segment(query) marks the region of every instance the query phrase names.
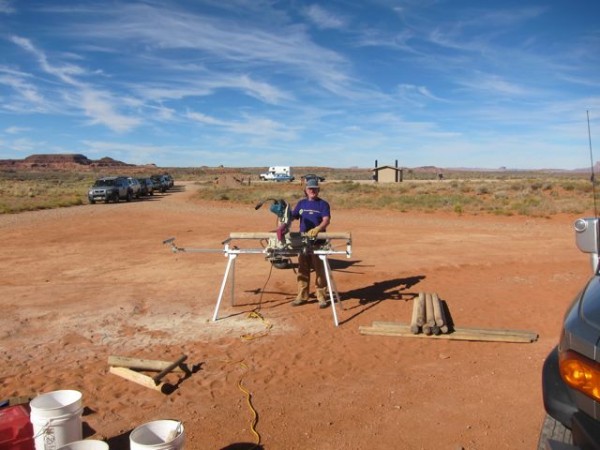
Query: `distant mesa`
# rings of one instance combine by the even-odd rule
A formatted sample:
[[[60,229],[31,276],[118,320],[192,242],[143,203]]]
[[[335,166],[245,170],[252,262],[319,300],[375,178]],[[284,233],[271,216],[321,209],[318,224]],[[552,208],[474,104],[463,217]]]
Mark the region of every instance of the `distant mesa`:
[[[104,157],[97,160],[92,160],[81,154],[38,154],[36,155],[31,155],[21,160],[11,159],[0,160],[0,168],[39,169],[63,169],[108,168],[137,167],[135,165],[122,162],[109,157]]]

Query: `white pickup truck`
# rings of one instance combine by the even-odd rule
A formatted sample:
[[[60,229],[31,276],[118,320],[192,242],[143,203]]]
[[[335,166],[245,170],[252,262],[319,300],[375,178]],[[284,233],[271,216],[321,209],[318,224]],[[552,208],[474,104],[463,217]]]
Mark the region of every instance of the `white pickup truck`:
[[[268,168],[268,171],[259,175],[260,179],[266,181],[292,181],[294,178],[291,173],[291,169],[290,166],[272,166]]]

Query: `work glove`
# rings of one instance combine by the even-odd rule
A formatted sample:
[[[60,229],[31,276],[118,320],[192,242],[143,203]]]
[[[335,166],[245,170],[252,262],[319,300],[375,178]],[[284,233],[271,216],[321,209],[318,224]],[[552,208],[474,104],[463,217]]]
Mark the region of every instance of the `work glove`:
[[[313,228],[307,232],[307,235],[311,238],[316,238],[319,232],[319,229],[317,228]]]

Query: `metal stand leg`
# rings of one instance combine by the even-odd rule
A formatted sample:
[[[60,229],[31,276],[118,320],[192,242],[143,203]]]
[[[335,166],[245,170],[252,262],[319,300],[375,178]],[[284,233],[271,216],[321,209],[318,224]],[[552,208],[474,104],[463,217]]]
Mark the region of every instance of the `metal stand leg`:
[[[232,269],[230,275],[230,285],[231,289],[230,296],[230,302],[231,306],[234,306],[234,298],[235,278],[235,258],[233,258],[232,267]],[[237,257],[237,255],[229,255],[232,256]]]
[[[231,297],[231,300],[233,304],[234,292],[234,284],[235,262],[236,257],[237,259],[237,254],[229,254],[228,258],[228,262],[226,268],[223,280],[221,286],[217,302],[212,320],[213,322],[217,320],[218,313],[222,299],[225,288],[229,277],[230,269],[232,269]]]
[[[339,325],[338,320],[336,306],[336,302],[339,301],[339,296],[334,282],[331,274],[331,270],[330,266],[328,262],[327,255],[319,255],[319,258],[322,260],[326,277],[329,294],[331,305],[334,322],[336,327]]]

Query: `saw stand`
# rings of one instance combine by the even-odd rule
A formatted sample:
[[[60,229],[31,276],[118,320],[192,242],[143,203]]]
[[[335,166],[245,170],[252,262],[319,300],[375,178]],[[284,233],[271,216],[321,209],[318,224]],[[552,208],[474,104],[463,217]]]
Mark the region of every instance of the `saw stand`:
[[[266,254],[267,260],[271,256],[284,257],[297,256],[303,252],[310,251],[310,254],[318,255],[323,264],[327,283],[327,287],[335,326],[339,325],[336,303],[341,301],[332,275],[332,271],[327,256],[339,254],[351,258],[351,233],[319,233],[319,240],[324,240],[329,243],[332,239],[346,239],[346,251],[337,251],[332,249],[327,245],[324,249],[312,250],[307,250],[306,242],[307,238],[299,233],[290,233],[291,237],[288,241],[288,245],[282,247],[271,244],[264,248],[258,249],[242,249],[230,245],[231,240],[244,239],[252,239],[267,240],[271,243],[276,241],[276,233],[231,233],[229,239],[224,242],[223,253],[228,259],[212,320],[213,322],[217,320],[219,311],[228,280],[231,286],[231,304],[234,305],[235,274],[235,263],[238,256],[242,254]]]
[[[182,248],[175,245],[175,238],[164,239],[163,244],[169,244],[174,253],[182,252],[193,253],[223,253],[228,260],[212,320],[213,322],[217,320],[219,311],[228,280],[231,286],[231,304],[234,305],[235,270],[235,263],[238,256],[244,254],[263,254],[271,263],[302,254],[309,254],[318,255],[324,266],[328,292],[335,326],[339,325],[336,307],[336,302],[341,302],[332,274],[331,268],[328,259],[329,255],[343,255],[347,258],[351,258],[351,234],[346,232],[334,233],[327,232],[318,234],[318,240],[327,243],[317,249],[312,249],[312,241],[304,233],[294,232],[287,233],[283,242],[279,240],[276,232],[239,232],[230,234],[229,238],[222,242],[224,246],[222,250],[212,249]],[[230,245],[233,240],[257,240],[267,245],[260,248],[242,248]],[[331,240],[342,239],[346,241],[346,250],[333,250]]]

